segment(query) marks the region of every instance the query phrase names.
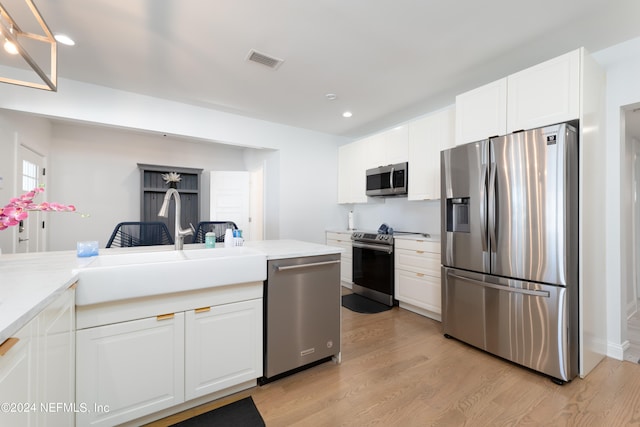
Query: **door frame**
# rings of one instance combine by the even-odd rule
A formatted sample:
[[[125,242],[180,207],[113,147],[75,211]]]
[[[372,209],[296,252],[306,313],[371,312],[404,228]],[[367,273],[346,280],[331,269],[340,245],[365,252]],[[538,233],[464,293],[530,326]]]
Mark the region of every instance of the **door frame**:
[[[28,145],[21,142],[17,144],[15,171],[16,176],[15,181],[16,194],[22,194],[27,191],[31,191],[23,188],[23,162],[26,158],[25,153],[27,153],[38,158],[37,165],[38,167],[36,181],[36,186],[42,185],[46,186],[46,174],[45,172],[47,160],[46,156]],[[39,211],[29,212],[29,217],[25,220],[27,224],[27,229],[28,241],[25,253],[38,252],[45,251],[47,247],[46,234],[46,228],[41,227],[40,224],[44,219],[45,215]],[[20,251],[20,232],[18,228],[15,233],[14,243],[13,247],[14,253],[24,253]],[[31,227],[35,227],[35,231],[31,232]],[[33,238],[35,235],[35,243]],[[32,156],[29,160],[33,159]]]

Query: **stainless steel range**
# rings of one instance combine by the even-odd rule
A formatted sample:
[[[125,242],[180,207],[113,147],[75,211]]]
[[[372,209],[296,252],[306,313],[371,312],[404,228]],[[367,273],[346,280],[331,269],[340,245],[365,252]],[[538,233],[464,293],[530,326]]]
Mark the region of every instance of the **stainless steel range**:
[[[353,258],[353,292],[389,306],[394,306],[394,239],[391,234],[371,233],[357,231],[352,234]]]

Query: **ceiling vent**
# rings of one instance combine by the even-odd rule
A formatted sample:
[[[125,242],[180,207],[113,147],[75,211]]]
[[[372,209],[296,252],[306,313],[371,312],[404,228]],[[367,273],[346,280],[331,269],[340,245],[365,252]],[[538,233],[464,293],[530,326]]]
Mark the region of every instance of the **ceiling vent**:
[[[272,57],[262,53],[256,51],[252,49],[247,56],[247,60],[261,64],[275,70],[282,64],[283,60],[278,58]]]

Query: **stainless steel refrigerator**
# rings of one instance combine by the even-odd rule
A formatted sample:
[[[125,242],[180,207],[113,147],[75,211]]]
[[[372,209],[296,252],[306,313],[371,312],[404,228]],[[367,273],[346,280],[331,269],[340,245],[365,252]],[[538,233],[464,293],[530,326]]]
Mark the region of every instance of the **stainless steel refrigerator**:
[[[557,382],[569,381],[578,374],[578,143],[576,129],[568,124],[558,124],[463,145],[441,152],[441,191],[442,321],[444,334],[506,359],[548,375]]]

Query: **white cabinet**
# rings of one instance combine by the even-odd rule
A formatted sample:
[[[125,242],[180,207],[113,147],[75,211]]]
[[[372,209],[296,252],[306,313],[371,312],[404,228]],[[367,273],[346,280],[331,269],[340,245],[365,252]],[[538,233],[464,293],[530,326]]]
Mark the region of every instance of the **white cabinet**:
[[[440,321],[441,317],[440,243],[434,240],[395,238],[395,295],[399,302],[400,307],[434,319]]]
[[[338,152],[338,203],[366,203],[367,199],[366,195],[365,156],[366,152],[364,139],[339,147]]]
[[[507,133],[525,129],[531,129],[546,125],[578,119],[580,112],[580,49],[568,53],[509,76],[508,80],[507,103]]]
[[[0,420],[2,425],[13,426],[36,426],[37,407],[24,409],[23,404],[36,404],[37,373],[36,362],[36,348],[34,336],[37,329],[37,319],[34,319],[15,334],[0,345],[0,403],[11,405],[0,413]]]
[[[194,291],[78,307],[76,362],[77,402],[84,402],[91,411],[76,413],[76,425],[108,426],[144,420],[148,422],[159,417],[158,413],[168,415],[174,410],[183,409],[254,386],[262,373],[263,347],[262,282],[252,282]]]
[[[338,203],[365,203],[369,200],[366,195],[366,170],[378,166],[404,162],[408,161],[408,125],[403,125],[395,128],[339,147],[338,152]]]
[[[262,332],[262,300],[252,300],[218,306],[200,308],[186,312],[185,345],[185,399],[190,400],[262,376],[262,353],[263,349]]]
[[[386,164],[392,164],[406,162],[408,161],[408,125],[404,124],[384,132],[383,134],[385,142],[386,154]]]
[[[581,48],[539,64],[504,78],[456,96],[456,144],[462,144],[522,130],[578,119],[580,115],[580,81],[582,56],[585,51]]]
[[[74,289],[68,289],[18,332],[0,345],[0,402],[9,404],[8,410],[0,412],[0,424],[10,426],[65,426],[73,425],[75,394],[74,311]]]
[[[91,411],[77,413],[77,425],[99,425],[110,426],[140,417],[180,403],[184,401],[184,313],[176,313],[97,327],[77,331],[77,401],[89,404]]]
[[[404,124],[383,132],[368,137],[363,140],[366,148],[366,169],[398,163],[408,162],[408,125]]]
[[[408,200],[431,200],[440,198],[440,151],[452,147],[455,143],[454,133],[455,119],[455,109],[452,107],[410,122],[408,126],[409,146],[409,156],[410,160],[409,172]]]
[[[353,280],[352,277],[353,260],[352,247],[351,232],[346,231],[344,232],[326,232],[326,244],[330,246],[339,247],[343,248],[344,250],[341,255],[341,280],[343,284],[350,288]]]
[[[481,140],[493,136],[506,134],[507,109],[506,105],[507,95],[507,78],[499,80],[456,96],[456,145]]]
[[[38,401],[47,405],[61,403],[59,404],[75,402],[75,293],[74,289],[69,289],[40,313],[38,319]],[[38,411],[38,426],[56,427],[65,427],[73,425],[75,415],[73,411],[53,406],[50,411],[42,410]]]
[[[364,143],[365,149],[365,169],[369,169],[398,163],[406,162],[409,157],[408,147],[409,137],[408,125],[401,125],[389,130],[373,135],[360,141]]]

